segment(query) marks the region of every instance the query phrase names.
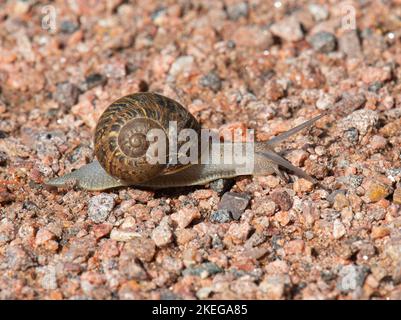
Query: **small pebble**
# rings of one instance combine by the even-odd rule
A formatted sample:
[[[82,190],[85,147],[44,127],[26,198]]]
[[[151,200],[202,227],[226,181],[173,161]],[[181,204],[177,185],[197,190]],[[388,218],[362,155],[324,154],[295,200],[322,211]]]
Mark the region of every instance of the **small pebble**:
[[[247,207],[249,203],[250,199],[250,196],[244,193],[240,193],[228,192],[223,195],[223,196],[218,206],[218,210],[227,210],[231,215],[233,219],[238,220],[239,220],[241,216]]]
[[[176,239],[178,244],[180,245],[184,245],[196,238],[196,231],[188,228],[189,229],[176,229],[175,232]]]
[[[359,133],[357,129],[353,127],[352,127],[344,131],[344,136],[350,143],[354,144],[358,143],[359,139]]]
[[[362,288],[366,278],[368,271],[365,266],[359,266],[353,264],[347,265],[342,267],[339,273],[339,278],[337,283],[337,287],[340,291],[345,292],[353,291]]]
[[[79,25],[74,22],[67,20],[62,20],[60,24],[60,31],[65,34],[71,34],[78,30],[79,29]]]
[[[351,94],[350,92],[344,92],[341,96],[339,101],[337,103],[336,108],[342,109],[346,114],[350,114],[349,113],[358,109],[362,108],[365,103],[366,103],[367,99],[363,93],[355,93]]]
[[[272,175],[270,175],[266,177],[262,177],[264,178],[263,181],[269,188],[276,188],[280,183],[280,178]]]
[[[78,101],[79,94],[79,90],[77,86],[67,81],[66,82],[62,82],[57,84],[57,86],[56,91],[54,95],[54,99],[58,102],[64,107],[69,108],[76,104]]]
[[[388,257],[396,264],[401,263],[401,241],[400,241],[397,239],[393,239],[392,241],[386,244],[385,248],[385,252]]]
[[[215,92],[219,91],[221,88],[221,80],[217,73],[213,72],[210,72],[204,76],[199,80],[199,84],[204,87],[212,89]]]
[[[0,188],[0,204],[6,204],[11,202],[15,200],[15,196],[11,193]]]
[[[271,101],[276,101],[280,99],[285,96],[285,91],[281,85],[276,81],[272,80],[269,81],[268,80],[264,87],[264,90],[266,98]]]
[[[380,130],[380,132],[384,137],[388,138],[397,135],[398,131],[399,133],[399,129],[401,126],[401,119],[395,119],[397,120],[386,123]]]
[[[204,287],[200,289],[196,292],[196,296],[199,298],[197,299],[207,299],[212,292],[213,291],[212,288],[208,287]]]
[[[378,135],[374,135],[370,140],[370,145],[372,149],[373,150],[378,151],[376,150],[381,150],[385,148],[387,144],[387,139],[386,139],[382,136]]]
[[[305,161],[309,156],[309,153],[301,149],[295,149],[297,150],[292,150],[287,156],[286,154],[286,159],[290,161],[294,166],[301,167],[304,165]]]
[[[377,81],[372,83],[368,85],[368,91],[376,93],[378,93],[381,88],[382,88],[384,84],[381,82]]]
[[[388,227],[382,226],[373,226],[372,229],[371,233],[371,237],[374,239],[379,239],[384,237],[390,234],[390,230]]]
[[[171,228],[167,223],[163,223],[154,229],[152,233],[152,239],[158,247],[162,247],[167,245],[171,243],[173,240],[173,234]]]
[[[350,204],[345,194],[341,192],[335,195],[333,206],[334,209],[340,211],[344,208],[349,206]]]
[[[300,178],[294,182],[293,187],[294,191],[298,193],[309,192],[311,192],[313,189],[314,184],[306,179]]]
[[[42,228],[38,230],[38,231],[35,238],[35,245],[37,246],[44,245],[51,240],[55,239],[55,235],[51,232],[48,230],[44,228]]]
[[[99,239],[109,235],[112,229],[112,225],[109,223],[104,223],[102,224],[95,224],[92,229],[96,239]]]
[[[257,48],[264,50],[267,49],[274,43],[272,35],[269,31],[258,26],[254,25],[246,25],[242,26],[239,26],[234,32],[232,36],[232,40],[238,47]]]
[[[101,223],[106,221],[109,215],[112,211],[115,205],[115,201],[113,196],[109,194],[105,193],[101,193],[101,194],[93,197],[89,200],[88,207],[88,216],[93,222],[97,223]]]
[[[290,211],[278,211],[274,216],[275,220],[282,226],[287,226],[291,221],[291,216],[289,212]]]
[[[259,285],[259,289],[267,294],[266,298],[270,300],[276,300],[283,299],[285,293],[285,289],[290,283],[289,277],[287,275],[283,275],[279,274],[279,275],[267,275]]]
[[[210,219],[212,222],[219,223],[226,223],[232,220],[230,212],[226,209],[223,209],[215,211],[210,215]]]
[[[335,104],[337,100],[335,96],[330,94],[321,94],[316,102],[316,107],[320,110],[327,110],[333,107]]]
[[[323,156],[326,152],[325,148],[322,146],[317,146],[315,149],[315,153],[319,156]]]
[[[371,181],[373,182],[370,182],[367,190],[365,195],[367,196],[371,203],[372,202],[377,202],[387,197],[391,192],[391,188],[381,183],[375,181]]]
[[[124,242],[129,241],[142,236],[137,232],[135,232],[131,230],[125,230],[113,229],[110,234],[110,239],[117,241],[118,241]]]
[[[185,76],[189,75],[192,71],[194,67],[194,63],[195,61],[193,56],[180,56],[175,60],[170,69],[169,74],[171,77],[175,78],[180,75]]]
[[[226,243],[243,244],[248,238],[251,229],[250,225],[246,222],[244,222],[239,224],[237,223],[231,224],[229,229],[226,234],[224,241]]]
[[[392,71],[390,67],[386,66],[387,67],[380,67],[382,68],[374,67],[369,67],[362,72],[362,81],[366,83],[367,84],[375,83],[380,82],[378,83],[383,83],[392,79]]]
[[[327,19],[329,15],[329,12],[326,6],[313,3],[308,5],[308,8],[310,12],[313,16],[316,21],[323,21]]]
[[[290,17],[275,23],[275,24],[272,25],[270,29],[273,34],[287,41],[298,41],[303,39],[304,35],[301,25],[295,18],[291,17]]]
[[[235,21],[242,17],[247,17],[249,12],[248,3],[246,2],[242,2],[238,3],[227,6],[226,10],[228,15],[229,19]]]
[[[340,190],[335,190],[326,197],[327,201],[328,201],[332,204],[334,203],[336,198],[338,194],[343,194],[345,197],[346,191],[347,190],[343,190],[339,189]]]
[[[103,72],[107,78],[111,78],[118,79],[125,77],[127,72],[127,68],[125,63],[121,61],[117,60],[113,61],[109,62],[111,63],[106,63],[103,67]]]
[[[311,37],[309,41],[313,48],[317,51],[324,53],[328,53],[334,51],[336,48],[336,39],[335,37],[332,33],[328,32],[322,31],[315,34]]]
[[[346,231],[345,227],[339,219],[336,219],[333,224],[333,235],[334,239],[338,240],[339,239],[343,237],[346,233]]]
[[[348,130],[352,128],[356,128],[360,135],[364,136],[367,132],[377,124],[379,119],[376,111],[365,109],[355,111],[340,121],[339,125],[344,131]]]
[[[306,231],[304,235],[307,240],[312,240],[314,237],[314,233],[311,231]]]
[[[190,225],[193,220],[198,219],[202,216],[197,208],[184,208],[182,209],[181,209],[177,212],[171,215],[171,219],[176,222],[179,228],[185,228]]]
[[[85,81],[81,88],[82,91],[86,91],[91,89],[95,87],[100,85],[104,85],[107,81],[107,78],[101,74],[99,73],[92,73],[85,78]]]
[[[276,207],[276,205],[274,201],[265,200],[260,202],[255,203],[255,207],[253,209],[257,215],[266,216],[271,216],[275,213]]]
[[[185,276],[191,275],[193,276],[197,276],[203,279],[204,279],[210,276],[218,273],[223,272],[223,270],[215,264],[210,262],[207,262],[200,265],[201,266],[191,267],[186,269],[181,272]]]
[[[138,258],[143,262],[151,262],[153,259],[156,253],[156,248],[155,244],[151,239],[142,237],[138,238],[138,237],[133,239],[125,244],[125,250],[129,250],[131,252]]]
[[[389,95],[389,96],[384,97],[384,99],[382,101],[383,106],[388,110],[394,107],[395,100],[394,97],[393,97]]]
[[[281,210],[287,211],[292,208],[293,202],[293,201],[290,195],[284,190],[275,190],[271,195],[271,197],[272,199]]]
[[[286,244],[284,248],[285,251],[287,255],[302,254],[304,250],[305,246],[305,242],[304,241],[299,239],[300,240],[292,240],[287,243]]]

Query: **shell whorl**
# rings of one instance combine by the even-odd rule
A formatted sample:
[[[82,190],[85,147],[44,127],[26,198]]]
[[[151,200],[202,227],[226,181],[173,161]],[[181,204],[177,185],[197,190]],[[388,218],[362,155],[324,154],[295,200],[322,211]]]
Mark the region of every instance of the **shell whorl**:
[[[151,164],[147,161],[146,152],[149,146],[146,136],[150,129],[162,129],[168,138],[168,130],[170,121],[176,121],[178,130],[190,128],[200,134],[200,125],[192,115],[179,103],[169,98],[149,92],[131,94],[121,98],[112,103],[104,112],[97,123],[95,134],[95,154],[100,164],[110,175],[132,184],[145,182],[170,171],[176,171],[180,169],[180,165],[169,165],[169,159],[165,159],[167,164]]]

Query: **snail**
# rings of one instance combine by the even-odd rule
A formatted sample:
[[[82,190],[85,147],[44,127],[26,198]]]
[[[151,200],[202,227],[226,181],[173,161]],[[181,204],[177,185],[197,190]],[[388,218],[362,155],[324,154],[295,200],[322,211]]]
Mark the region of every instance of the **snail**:
[[[255,141],[252,145],[253,151],[245,157],[253,157],[253,167],[238,171],[237,163],[220,163],[208,162],[182,163],[178,161],[172,162],[168,156],[165,162],[150,163],[147,159],[147,151],[150,145],[147,135],[149,131],[154,129],[166,133],[170,121],[175,121],[177,131],[191,129],[200,137],[201,126],[192,114],[185,109],[181,104],[167,97],[151,92],[140,92],[123,97],[112,103],[101,116],[95,129],[94,148],[96,159],[92,162],[74,171],[63,176],[51,179],[45,184],[55,187],[67,187],[72,185],[87,190],[101,190],[130,185],[156,189],[163,188],[202,185],[221,178],[231,178],[241,175],[252,175],[257,176],[275,174],[284,177],[279,167],[286,168],[297,175],[310,181],[316,182],[313,178],[274,151],[274,146],[305,128],[309,127],[326,114],[321,114],[284,133],[278,135],[266,142]],[[201,156],[206,152],[199,143],[195,148]],[[219,151],[222,157],[226,142],[220,144]],[[175,156],[181,159],[183,155],[176,151]],[[178,142],[177,149],[183,146],[183,142]],[[195,146],[189,145],[189,149]]]

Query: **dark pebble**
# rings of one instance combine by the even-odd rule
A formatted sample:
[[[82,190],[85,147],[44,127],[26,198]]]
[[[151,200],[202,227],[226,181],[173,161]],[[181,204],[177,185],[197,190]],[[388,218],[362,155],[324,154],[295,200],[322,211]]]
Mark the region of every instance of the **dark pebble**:
[[[0,139],[1,139],[7,138],[8,134],[7,136],[7,132],[6,134],[5,132],[0,130]]]
[[[275,202],[277,206],[279,206],[281,210],[287,211],[292,208],[293,202],[293,201],[289,194],[284,190],[275,190],[271,195],[271,199]]]
[[[142,92],[147,92],[149,90],[149,86],[147,82],[145,80],[141,80],[138,86],[139,86],[139,91]]]
[[[231,40],[228,40],[227,43],[227,48],[230,49],[234,49],[236,48],[236,44],[235,41]]]
[[[336,37],[331,33],[323,31],[321,31],[312,36],[310,40],[310,43],[315,50],[324,53],[328,53],[334,51],[336,48]]]
[[[359,133],[357,129],[353,127],[350,128],[344,132],[344,134],[347,140],[352,143],[355,144],[359,141]]]
[[[39,208],[38,207],[34,202],[27,200],[23,202],[23,204],[22,208],[29,211],[38,211]]]
[[[224,245],[220,237],[216,234],[213,234],[211,235],[212,239],[212,247],[218,249],[223,249],[224,247]]]
[[[164,7],[160,7],[158,8],[151,13],[151,19],[154,20],[158,18],[160,16],[164,14],[165,14],[167,9]]]
[[[65,82],[59,83],[58,82],[56,91],[53,98],[63,106],[69,108],[76,104],[78,100],[79,94],[79,90],[77,86],[67,81]]]
[[[337,276],[336,273],[330,270],[324,270],[320,272],[321,278],[327,283],[328,283],[333,280],[335,280]]]
[[[218,206],[218,210],[226,210],[230,213],[231,213],[232,218],[236,220],[240,219],[241,216],[247,207],[249,203],[250,199],[250,196],[244,193],[242,193],[226,192],[222,197],[220,202]]]
[[[67,20],[65,20],[61,22],[60,27],[60,31],[65,34],[71,34],[78,30],[79,29],[79,25],[77,23]]]
[[[376,93],[378,93],[379,90],[383,87],[384,83],[379,81],[376,81],[369,85],[368,90],[368,91]]]
[[[220,90],[221,88],[221,80],[219,76],[214,72],[211,72],[201,78],[199,84],[204,87],[209,88],[216,92]]]
[[[7,191],[0,191],[0,204],[6,204],[14,201],[15,200],[15,196],[11,193]]]
[[[107,78],[101,74],[99,73],[94,73],[89,75],[85,78],[85,79],[84,83],[81,85],[81,89],[82,91],[86,91],[91,89],[97,86],[106,84],[107,80]]]
[[[230,212],[228,210],[222,209],[224,210],[218,210],[212,213],[210,217],[210,219],[212,222],[221,223],[226,223],[232,220]]]
[[[208,276],[213,275],[219,273],[221,273],[223,270],[215,264],[210,262],[206,262],[198,266],[188,268],[182,271],[183,276],[189,275],[196,276],[200,276],[206,273]]]
[[[0,152],[0,166],[5,166],[7,162],[7,154],[5,152],[1,151]]]

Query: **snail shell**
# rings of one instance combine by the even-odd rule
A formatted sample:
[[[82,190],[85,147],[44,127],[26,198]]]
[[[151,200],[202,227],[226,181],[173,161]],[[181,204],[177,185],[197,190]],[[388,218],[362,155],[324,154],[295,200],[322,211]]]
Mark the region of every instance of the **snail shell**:
[[[122,97],[111,104],[104,112],[100,118],[96,127],[94,143],[95,147],[95,154],[100,164],[106,172],[112,176],[133,184],[138,184],[152,179],[158,176],[181,170],[186,167],[178,163],[172,164],[172,155],[168,151],[168,130],[170,121],[176,121],[178,131],[185,129],[194,129],[199,136],[201,127],[197,120],[179,103],[171,99],[155,93],[141,92]],[[167,143],[166,159],[164,163],[148,163],[146,154],[150,143],[146,137],[150,129],[160,129],[164,131]],[[183,142],[177,141],[177,151]]]

